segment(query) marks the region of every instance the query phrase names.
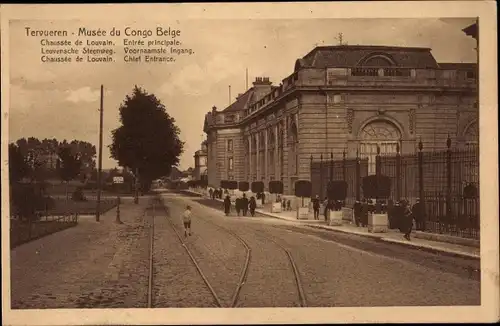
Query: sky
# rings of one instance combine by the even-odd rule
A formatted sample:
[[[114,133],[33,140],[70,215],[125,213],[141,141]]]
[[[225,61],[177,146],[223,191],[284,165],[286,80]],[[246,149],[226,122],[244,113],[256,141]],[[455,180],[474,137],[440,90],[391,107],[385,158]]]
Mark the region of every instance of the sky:
[[[136,85],[157,96],[165,106],[168,114],[174,117],[181,132],[180,137],[185,143],[184,152],[181,156],[179,167],[184,170],[194,165],[193,155],[205,137],[203,133],[204,116],[214,105],[221,110],[229,104],[229,84],[232,99],[245,91],[245,72],[248,68],[249,87],[256,77],[268,77],[276,85],[293,72],[295,61],[309,52],[317,45],[338,45],[338,33],[343,33],[343,40],[350,45],[374,45],[428,47],[438,62],[476,62],[475,40],[460,31],[475,20],[466,18],[448,19],[350,19],[196,20],[185,20],[154,22],[136,22],[128,25],[122,21],[10,21],[10,84],[9,137],[11,142],[23,137],[67,139],[77,139],[98,145],[100,84],[105,88],[104,107],[103,168],[113,168],[118,164],[110,157],[111,131],[119,126],[119,106]],[[40,61],[40,38],[26,36],[25,26],[34,29],[57,29],[75,31],[80,27],[110,30],[113,26],[122,31],[121,37],[92,38],[101,40],[109,39],[115,42],[116,63],[44,63]],[[123,63],[123,31],[126,26],[142,29],[154,29],[159,26],[181,29],[182,48],[190,48],[195,52],[189,56],[178,56],[175,63]],[[72,35],[62,39],[77,40]],[[155,36],[153,39],[168,39]]]

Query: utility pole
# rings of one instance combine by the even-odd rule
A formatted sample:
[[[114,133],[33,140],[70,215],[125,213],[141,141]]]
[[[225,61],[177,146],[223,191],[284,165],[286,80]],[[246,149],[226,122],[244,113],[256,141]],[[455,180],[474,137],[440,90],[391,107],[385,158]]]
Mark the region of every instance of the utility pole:
[[[102,181],[101,179],[102,167],[102,159],[103,125],[103,85],[101,85],[100,94],[100,114],[99,135],[99,139],[98,160],[97,183],[98,188],[97,191],[97,196],[96,217],[96,221],[99,222],[100,218],[100,209]]]
[[[231,105],[231,85],[229,85],[229,101],[228,105]]]

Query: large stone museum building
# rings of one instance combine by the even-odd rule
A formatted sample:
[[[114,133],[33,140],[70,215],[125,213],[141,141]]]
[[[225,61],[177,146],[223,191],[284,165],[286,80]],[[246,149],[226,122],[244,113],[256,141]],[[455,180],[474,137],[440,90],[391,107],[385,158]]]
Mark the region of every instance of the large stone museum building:
[[[273,85],[267,76],[256,78],[251,88],[237,97],[234,103],[220,112],[215,106],[205,117],[204,131],[207,135],[207,168],[209,185],[219,186],[221,180],[253,181],[262,180],[267,186],[269,180],[283,180],[286,195],[292,193],[295,181],[299,179],[310,179],[310,157],[334,153],[334,158],[342,158],[344,150],[349,158],[354,156],[367,157],[372,164],[379,146],[382,153],[395,153],[398,147],[402,154],[416,152],[420,140],[426,150],[446,149],[446,141],[449,135],[455,148],[479,143],[476,69],[478,65],[471,63],[438,63],[428,48],[345,45],[316,47],[302,58],[296,60],[293,72],[278,85]],[[370,165],[369,173],[374,173],[374,166]]]

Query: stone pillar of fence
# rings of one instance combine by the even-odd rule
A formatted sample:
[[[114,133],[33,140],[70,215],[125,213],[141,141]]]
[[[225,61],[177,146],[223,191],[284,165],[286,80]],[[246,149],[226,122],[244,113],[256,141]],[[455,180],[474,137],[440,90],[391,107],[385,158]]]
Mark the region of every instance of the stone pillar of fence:
[[[343,181],[346,182],[347,182],[346,177],[346,150],[344,147],[343,154],[342,169],[343,177]]]
[[[356,186],[356,200],[359,201],[360,201],[360,181],[361,175],[360,177],[361,172],[360,169],[360,165],[359,148],[356,152],[356,170],[355,174]]]
[[[425,211],[425,207],[424,190],[424,184],[423,163],[423,154],[422,149],[423,151],[423,145],[421,139],[418,144],[418,170],[419,190],[419,195],[422,207],[422,211],[426,212]]]
[[[401,190],[402,186],[401,181],[401,160],[400,147],[398,143],[396,146],[396,152],[397,150],[396,157],[396,184],[395,186],[396,190],[395,195],[396,193],[396,201],[399,201],[401,196]]]
[[[329,180],[332,181],[333,179],[333,160],[334,162],[333,155],[333,150],[330,154],[330,158],[329,175]]]
[[[452,180],[452,176],[451,161],[452,157],[451,144],[451,140],[449,134],[446,142],[447,148],[446,164],[447,174],[447,184],[446,182],[447,188],[446,205],[447,209],[446,214],[447,212],[447,222],[450,223],[452,218],[452,186],[451,184]]]
[[[321,154],[320,157],[320,197],[322,200],[323,196],[323,154]]]

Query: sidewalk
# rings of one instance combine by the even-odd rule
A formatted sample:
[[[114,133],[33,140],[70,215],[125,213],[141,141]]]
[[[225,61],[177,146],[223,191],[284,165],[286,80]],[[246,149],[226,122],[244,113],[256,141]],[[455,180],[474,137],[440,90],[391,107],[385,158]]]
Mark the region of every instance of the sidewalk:
[[[467,239],[452,239],[456,237],[442,235],[435,235],[418,231],[413,234],[411,242],[404,239],[402,233],[396,230],[389,230],[385,233],[369,233],[367,227],[358,227],[346,221],[342,226],[328,226],[324,220],[317,221],[311,220],[298,220],[289,215],[296,212],[274,213],[266,212],[257,210],[260,214],[289,221],[293,220],[309,227],[318,228],[333,231],[375,238],[382,241],[407,246],[435,252],[440,252],[452,255],[476,259],[480,259],[480,251],[479,246],[457,244],[469,240]],[[440,236],[443,241],[436,241],[425,239],[434,237],[439,240]]]
[[[116,282],[120,284],[129,280],[124,276],[124,272],[130,273],[131,266],[139,259],[137,253],[147,252],[147,246],[141,246],[145,233],[143,214],[148,204],[148,197],[141,197],[139,205],[135,205],[131,199],[122,200],[120,212],[122,224],[116,224],[116,207],[101,215],[100,222],[96,222],[94,215],[80,216],[78,225],[19,246],[10,251],[12,308],[74,308],[83,307],[91,303],[100,306],[96,301],[100,294]]]
[[[296,211],[287,211],[280,213],[271,213],[262,209],[256,209],[256,212],[265,216],[297,223],[304,226],[338,232],[374,238],[384,242],[416,248],[433,252],[438,252],[456,256],[476,259],[480,258],[479,240],[467,239],[447,235],[435,234],[418,231],[412,233],[412,240],[408,242],[398,230],[389,230],[385,233],[369,233],[367,227],[358,227],[345,220],[343,226],[328,226],[324,220],[322,215],[320,215],[320,220],[308,219],[310,220],[298,220],[296,216]],[[185,191],[200,196],[204,195],[186,189]],[[222,199],[215,199],[222,202]]]

